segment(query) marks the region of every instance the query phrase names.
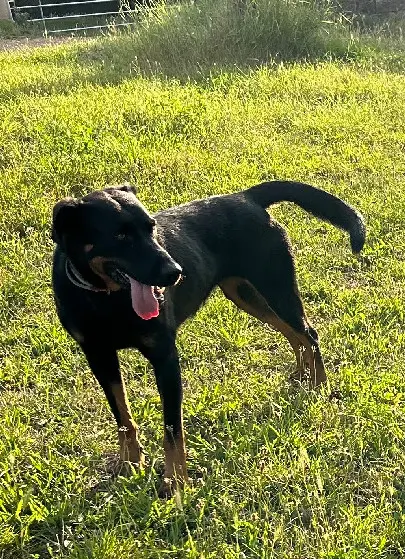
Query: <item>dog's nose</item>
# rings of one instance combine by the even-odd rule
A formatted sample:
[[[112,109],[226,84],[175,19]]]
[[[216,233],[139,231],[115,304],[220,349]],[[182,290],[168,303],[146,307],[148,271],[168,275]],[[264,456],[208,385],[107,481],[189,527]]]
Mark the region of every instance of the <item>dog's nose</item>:
[[[159,286],[162,287],[174,285],[179,279],[182,272],[182,267],[175,262],[171,263],[166,263],[161,270],[160,275],[162,279],[159,283]]]

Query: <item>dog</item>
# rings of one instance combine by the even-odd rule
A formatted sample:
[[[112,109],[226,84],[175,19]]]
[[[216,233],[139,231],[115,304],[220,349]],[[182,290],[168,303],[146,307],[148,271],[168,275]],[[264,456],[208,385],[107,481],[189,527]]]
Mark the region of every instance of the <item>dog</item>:
[[[152,216],[137,198],[135,188],[126,184],[93,192],[79,199],[67,198],[58,202],[53,209],[52,236],[55,244],[52,281],[57,312],[62,325],[81,347],[92,371],[104,391],[117,424],[121,461],[142,465],[145,457],[139,441],[138,428],[133,419],[119,365],[117,350],[136,347],[149,361],[153,367],[163,409],[165,466],[160,495],[167,495],[187,481],[186,455],[182,411],[182,382],[176,343],[176,330],[188,318],[195,314],[216,286],[238,307],[282,333],[294,350],[299,378],[308,374],[313,387],[327,381],[317,332],[306,316],[298,288],[292,251],[286,232],[265,210],[274,203],[288,201],[348,232],[353,253],[359,253],[365,244],[365,223],[359,212],[337,197],[310,185],[291,181],[273,181],[262,183],[237,193],[206,198],[161,211]]]

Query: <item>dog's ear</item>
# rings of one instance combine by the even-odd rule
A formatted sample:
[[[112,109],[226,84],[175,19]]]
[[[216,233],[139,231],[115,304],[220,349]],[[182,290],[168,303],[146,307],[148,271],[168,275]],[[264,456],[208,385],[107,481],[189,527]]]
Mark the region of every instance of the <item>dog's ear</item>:
[[[122,183],[124,184],[109,186],[103,190],[111,195],[114,195],[114,192],[120,191],[130,193],[136,196],[137,192],[136,187],[127,183]]]
[[[132,193],[135,195],[137,194],[137,190],[135,186],[129,184],[129,183],[125,183],[121,185],[114,188],[118,190],[120,190],[126,192]]]
[[[81,202],[74,198],[65,198],[60,201],[54,206],[53,213],[52,238],[55,243],[62,245],[64,244],[64,237],[77,229],[79,218],[78,209]]]

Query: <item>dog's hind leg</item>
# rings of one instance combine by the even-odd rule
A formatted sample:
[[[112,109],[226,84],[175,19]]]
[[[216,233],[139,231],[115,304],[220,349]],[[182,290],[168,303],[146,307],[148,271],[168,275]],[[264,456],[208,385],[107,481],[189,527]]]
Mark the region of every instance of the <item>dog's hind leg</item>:
[[[122,462],[130,462],[136,464],[142,465],[144,461],[143,451],[138,439],[138,429],[132,417],[129,404],[127,397],[125,385],[121,375],[117,353],[114,349],[99,348],[102,344],[87,345],[83,344],[82,348],[92,371],[103,389],[118,426],[118,435],[120,447],[120,457]]]
[[[263,261],[261,269],[252,267],[249,271],[249,279],[254,286],[265,299],[267,303],[279,321],[284,322],[298,341],[303,360],[304,367],[309,369],[311,383],[315,386],[327,381],[327,379],[320,349],[318,335],[307,319],[300,295],[296,278],[295,267],[291,248],[285,235],[280,228],[279,244],[274,243],[270,254],[263,253]],[[304,371],[298,366],[298,378],[302,377]]]
[[[289,280],[293,278],[286,277],[279,283],[269,281],[264,285],[254,285],[263,296],[276,317],[275,327],[279,329],[278,323],[286,325],[290,332],[298,341],[301,361],[298,366],[297,375],[299,381],[306,375],[306,369],[309,369],[310,379],[311,383],[316,386],[327,381],[322,355],[320,350],[318,334],[306,317],[301,298],[295,281],[291,284]],[[304,367],[299,367],[301,363]],[[295,352],[297,356],[297,348]]]
[[[244,278],[232,277],[221,282],[220,286],[226,297],[233,301],[238,307],[279,331],[286,337],[292,347],[296,357],[298,378],[302,380],[306,373],[306,369],[309,369],[311,383],[315,386],[326,381],[326,376],[318,341],[318,336],[315,330],[309,325],[305,315],[300,297],[294,292],[273,293],[269,285],[260,289]]]

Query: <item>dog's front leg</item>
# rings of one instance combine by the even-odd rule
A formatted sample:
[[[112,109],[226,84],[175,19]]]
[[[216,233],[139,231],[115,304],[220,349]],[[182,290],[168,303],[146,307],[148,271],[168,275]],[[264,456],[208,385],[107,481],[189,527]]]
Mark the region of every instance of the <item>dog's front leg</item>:
[[[164,479],[158,494],[163,497],[169,496],[177,486],[182,486],[187,480],[187,473],[182,412],[182,387],[180,366],[177,351],[174,340],[167,343],[160,340],[154,350],[147,356],[154,368],[157,384],[163,407],[164,429],[164,438],[163,442],[165,455]]]
[[[121,375],[117,353],[113,348],[103,347],[101,342],[96,345],[83,344],[82,348],[86,356],[88,362],[91,369],[104,391],[118,426],[118,434],[120,446],[120,457],[122,462],[130,462],[135,464],[142,465],[144,461],[143,451],[138,438],[138,429],[132,417],[129,404],[126,393],[125,385]]]

